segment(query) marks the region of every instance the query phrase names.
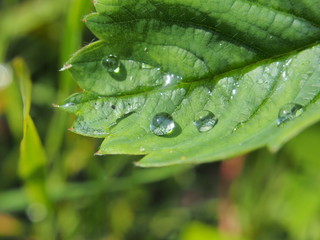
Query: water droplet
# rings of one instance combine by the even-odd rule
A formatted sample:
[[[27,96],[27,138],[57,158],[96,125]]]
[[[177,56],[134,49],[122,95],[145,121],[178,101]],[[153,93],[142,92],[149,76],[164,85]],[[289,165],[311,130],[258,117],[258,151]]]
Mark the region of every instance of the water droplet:
[[[183,78],[180,76],[179,76],[172,74],[168,74],[164,75],[164,86],[166,86],[174,84],[181,81]]]
[[[148,52],[148,48],[146,46],[144,49],[145,52]]]
[[[141,147],[140,150],[142,152],[146,151],[145,150],[145,148]]]
[[[233,99],[237,93],[238,91],[239,86],[240,88],[239,82],[234,82],[233,84],[233,88],[231,92],[231,97],[229,98]]]
[[[70,102],[64,104],[59,106],[59,107],[64,108],[69,108],[74,106],[77,104]]]
[[[155,115],[151,121],[150,126],[150,128],[151,132],[158,136],[161,136],[169,134],[173,132],[175,125],[173,118],[167,113],[162,112]]]
[[[244,126],[244,124],[245,123],[241,122],[234,127],[232,132],[238,131],[238,130]]]
[[[280,125],[295,118],[299,116],[303,113],[304,110],[302,105],[294,103],[289,103],[285,105],[279,110],[278,117],[278,125]]]
[[[119,57],[117,57],[113,55],[109,55],[109,56],[103,58],[101,64],[102,62],[103,67],[106,68],[107,71],[110,72],[118,73],[120,70],[120,62],[118,58]]]
[[[154,68],[152,66],[144,63],[142,63],[141,66],[142,69],[149,69]]]
[[[101,110],[103,106],[103,102],[101,101],[97,101],[94,106],[95,109],[98,110],[100,109]]]
[[[195,119],[193,122],[199,132],[206,132],[210,130],[217,124],[218,120],[216,116],[211,112],[206,110],[203,110],[196,114]]]

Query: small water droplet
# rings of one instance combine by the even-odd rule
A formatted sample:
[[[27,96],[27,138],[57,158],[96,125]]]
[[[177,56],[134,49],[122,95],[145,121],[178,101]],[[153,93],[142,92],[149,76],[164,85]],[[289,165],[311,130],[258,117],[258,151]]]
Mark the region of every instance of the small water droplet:
[[[206,132],[210,130],[217,124],[218,120],[216,116],[211,112],[206,110],[204,110],[197,113],[193,122],[199,132]]]
[[[168,74],[164,75],[164,86],[166,86],[174,84],[181,81],[183,78],[180,76],[179,76],[172,74]]]
[[[118,73],[120,70],[120,62],[118,58],[119,57],[117,57],[113,55],[109,55],[109,56],[103,58],[101,62],[104,68],[106,68],[107,71],[110,72]]]
[[[238,91],[239,86],[240,88],[239,82],[234,82],[233,84],[233,88],[231,92],[231,97],[230,97],[232,100],[237,93]]]
[[[144,49],[145,52],[148,52],[148,48],[146,46]]]
[[[141,147],[140,150],[142,152],[146,151],[144,150],[146,149]]]
[[[142,69],[149,69],[154,68],[152,66],[144,63],[142,63],[141,66]]]
[[[278,122],[277,120],[278,125],[280,125],[295,118],[299,116],[303,113],[304,110],[302,105],[294,103],[289,103],[285,105],[279,110],[278,117]]]
[[[233,132],[237,131],[244,126],[244,123],[241,122],[234,127],[232,132]]]
[[[101,101],[97,101],[94,106],[95,109],[98,110],[102,108],[103,104]]]
[[[150,128],[151,132],[158,136],[161,136],[169,134],[173,132],[175,125],[173,118],[167,113],[162,112],[155,115],[151,121],[150,126]]]
[[[77,104],[70,102],[72,103],[66,103],[62,105],[58,106],[62,108],[67,108],[75,106]]]

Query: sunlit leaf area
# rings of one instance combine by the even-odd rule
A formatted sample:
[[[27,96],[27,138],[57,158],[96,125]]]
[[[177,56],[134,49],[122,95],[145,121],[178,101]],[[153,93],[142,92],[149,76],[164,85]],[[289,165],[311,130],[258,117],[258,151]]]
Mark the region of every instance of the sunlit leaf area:
[[[320,240],[320,235],[320,96],[320,0],[59,0],[0,0],[0,240]]]

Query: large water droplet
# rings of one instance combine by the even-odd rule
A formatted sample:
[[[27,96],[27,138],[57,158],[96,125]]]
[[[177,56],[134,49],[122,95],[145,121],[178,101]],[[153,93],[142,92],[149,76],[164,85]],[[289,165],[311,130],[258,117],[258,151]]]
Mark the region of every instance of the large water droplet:
[[[151,132],[158,136],[161,136],[166,135],[172,133],[175,127],[175,124],[173,118],[167,113],[162,112],[155,115],[151,121],[150,126],[150,128]]]
[[[109,56],[103,58],[101,62],[104,68],[109,72],[118,73],[120,70],[120,63],[119,58],[113,55],[109,55]]]
[[[303,113],[304,110],[302,105],[294,103],[289,103],[285,105],[279,110],[278,117],[278,125],[280,125],[295,118],[299,116]]]
[[[199,132],[206,132],[210,130],[217,124],[218,120],[218,119],[212,112],[205,110],[203,110],[196,114],[195,118],[193,122]]]

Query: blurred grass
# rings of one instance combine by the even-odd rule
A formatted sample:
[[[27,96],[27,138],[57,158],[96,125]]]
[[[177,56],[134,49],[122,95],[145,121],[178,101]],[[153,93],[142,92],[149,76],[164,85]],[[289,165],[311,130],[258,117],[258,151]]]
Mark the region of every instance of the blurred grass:
[[[84,0],[1,0],[0,5],[0,200],[0,239],[62,239],[133,240],[142,239],[151,240],[236,239],[265,239],[320,240],[319,226],[320,222],[319,156],[320,128],[318,124],[308,129],[288,143],[278,154],[272,154],[263,149],[250,154],[240,177],[226,183],[219,162],[197,166],[185,166],[154,169],[138,169],[132,165],[140,156],[111,156],[97,157],[92,155],[99,144],[98,140],[75,135],[66,131],[71,117],[52,108],[51,103],[59,103],[72,92],[78,88],[67,73],[57,71],[70,56],[85,42],[90,42],[94,37],[83,27],[82,16],[92,11],[92,2]],[[19,79],[29,84],[28,79],[32,81],[28,89],[28,102],[24,115]],[[25,151],[34,151],[26,156],[18,154],[20,143],[27,130],[30,134]],[[242,171],[235,165],[229,164],[231,172]],[[38,189],[30,195],[24,189],[29,187]],[[234,230],[230,222],[237,225]],[[40,140],[45,146],[42,151]]]

